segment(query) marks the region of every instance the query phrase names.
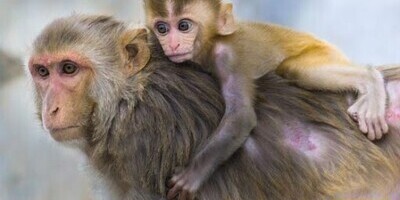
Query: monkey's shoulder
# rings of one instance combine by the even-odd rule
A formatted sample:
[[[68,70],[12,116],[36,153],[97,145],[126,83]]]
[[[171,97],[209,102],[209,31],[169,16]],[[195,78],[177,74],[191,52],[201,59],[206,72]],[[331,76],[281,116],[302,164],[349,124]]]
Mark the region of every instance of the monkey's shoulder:
[[[236,52],[242,52],[238,54],[250,55],[258,55],[258,57],[268,60],[273,56],[272,60],[278,62],[273,64],[274,65],[278,63],[281,60],[292,55],[296,55],[304,49],[314,46],[327,47],[332,49],[332,45],[308,33],[294,30],[290,28],[275,24],[256,22],[238,22],[238,30],[227,40],[232,42]],[[254,58],[254,56],[249,57]]]

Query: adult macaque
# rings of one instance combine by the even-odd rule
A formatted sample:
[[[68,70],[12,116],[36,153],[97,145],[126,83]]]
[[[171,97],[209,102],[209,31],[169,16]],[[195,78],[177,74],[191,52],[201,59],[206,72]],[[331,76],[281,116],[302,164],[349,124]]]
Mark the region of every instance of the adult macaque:
[[[224,113],[224,106],[217,82],[199,68],[188,63],[176,64],[168,61],[153,37],[151,49],[146,44],[146,32],[142,30],[128,30],[123,23],[106,16],[75,16],[56,20],[47,26],[34,42],[32,54],[28,67],[35,87],[38,113],[43,124],[55,140],[64,143],[75,142],[86,153],[90,163],[103,176],[115,195],[112,199],[157,199],[166,198],[167,188],[164,183],[173,173],[176,166],[183,166],[190,162],[199,150],[203,149]],[[257,125],[245,143],[193,194],[181,193],[179,199],[190,198],[208,200],[230,199],[234,200],[263,199],[301,200],[318,199],[372,198],[395,199],[399,192],[398,187],[400,176],[400,150],[399,107],[398,103],[400,84],[399,68],[385,69],[390,102],[388,113],[392,113],[388,118],[391,133],[375,145],[362,135],[355,124],[345,112],[349,103],[343,95],[308,91],[292,85],[272,73],[267,74],[257,80],[257,89],[255,103],[258,119]]]
[[[256,124],[256,115],[253,107],[255,96],[255,86],[254,81],[268,72],[275,70],[280,75],[288,79],[294,80],[296,84],[305,88],[322,90],[339,91],[357,91],[359,95],[357,101],[353,103],[347,111],[358,120],[360,130],[368,135],[370,140],[379,139],[389,130],[384,117],[386,97],[383,79],[380,73],[375,69],[356,65],[352,63],[339,51],[333,46],[310,35],[274,25],[257,23],[235,23],[232,11],[232,4],[222,4],[220,0],[144,0],[148,27],[153,30],[161,44],[165,53],[171,61],[178,63],[190,60],[206,67],[219,79],[226,106],[224,115],[213,139],[196,156],[188,166],[171,179],[172,192],[183,189],[194,191],[227,159],[242,145]]]

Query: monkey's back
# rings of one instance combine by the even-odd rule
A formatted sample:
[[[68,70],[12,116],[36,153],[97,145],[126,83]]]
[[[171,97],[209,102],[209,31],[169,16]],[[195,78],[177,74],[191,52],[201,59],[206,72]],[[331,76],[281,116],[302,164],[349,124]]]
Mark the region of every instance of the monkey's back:
[[[352,194],[385,196],[399,179],[399,154],[400,136],[394,131],[381,142],[381,146],[377,146],[369,141],[347,114],[348,103],[343,95],[328,93],[315,93],[301,89],[270,72],[257,81],[258,93],[255,106],[258,118],[258,124],[244,145],[217,173],[203,189],[203,199],[216,199],[229,196],[225,199],[314,199],[345,198]],[[216,187],[225,192],[223,195],[213,192]],[[237,191],[237,193],[231,193],[227,191]],[[243,176],[235,176],[239,173]],[[247,178],[242,174],[248,174]],[[374,184],[370,184],[373,179]]]
[[[386,153],[400,148],[400,139],[386,140],[388,149],[384,151],[370,142],[358,129],[345,112],[347,105],[343,96],[326,93],[317,95],[311,92],[298,88],[271,73],[258,80],[258,92],[256,108],[259,123],[244,145],[222,166],[214,173],[210,179],[198,192],[198,199],[323,199],[350,191],[371,189],[371,184],[365,180],[374,180],[374,186],[390,183],[399,176],[394,170],[395,166],[391,160],[398,160],[398,157],[388,157]],[[223,114],[224,107],[217,83],[208,75],[187,63],[175,66],[169,62],[161,61],[153,61],[140,75],[131,79],[133,86],[144,87],[138,92],[132,93],[132,106],[128,106],[132,111],[131,116],[132,122],[123,134],[119,128],[116,135],[110,133],[109,147],[113,149],[125,149],[112,156],[105,156],[106,164],[125,169],[126,174],[114,174],[113,178],[122,187],[128,188],[138,184],[145,191],[153,195],[162,196],[166,194],[165,182],[178,166],[185,166],[211,136]],[[114,127],[118,127],[119,122],[115,121]],[[108,165],[107,169],[113,169]]]

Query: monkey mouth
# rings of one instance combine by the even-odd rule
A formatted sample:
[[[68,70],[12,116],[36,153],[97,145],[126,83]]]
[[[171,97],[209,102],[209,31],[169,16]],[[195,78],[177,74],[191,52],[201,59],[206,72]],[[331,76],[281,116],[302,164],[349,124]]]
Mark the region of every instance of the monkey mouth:
[[[70,140],[77,139],[81,138],[82,131],[81,130],[82,127],[78,126],[70,126],[66,127],[58,128],[53,128],[49,129],[49,131],[51,135],[55,140],[59,142],[64,141]]]
[[[170,54],[166,56],[173,62],[179,63],[193,59],[192,58],[192,52],[187,52],[185,53]]]

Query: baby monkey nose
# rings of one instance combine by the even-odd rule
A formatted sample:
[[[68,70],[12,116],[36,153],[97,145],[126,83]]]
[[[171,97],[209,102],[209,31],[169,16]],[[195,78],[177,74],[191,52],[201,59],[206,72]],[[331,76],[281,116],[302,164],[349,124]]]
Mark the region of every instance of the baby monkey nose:
[[[181,43],[177,43],[173,44],[170,44],[170,49],[173,51],[175,51],[179,48],[180,44]]]

